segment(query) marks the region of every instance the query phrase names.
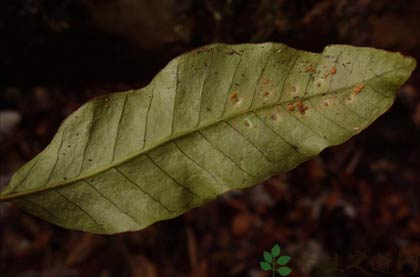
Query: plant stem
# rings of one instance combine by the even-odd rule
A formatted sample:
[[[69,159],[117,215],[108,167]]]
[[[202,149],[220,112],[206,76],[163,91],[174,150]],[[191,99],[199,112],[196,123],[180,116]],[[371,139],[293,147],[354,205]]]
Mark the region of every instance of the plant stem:
[[[275,277],[275,268],[274,257],[272,257],[272,277]]]

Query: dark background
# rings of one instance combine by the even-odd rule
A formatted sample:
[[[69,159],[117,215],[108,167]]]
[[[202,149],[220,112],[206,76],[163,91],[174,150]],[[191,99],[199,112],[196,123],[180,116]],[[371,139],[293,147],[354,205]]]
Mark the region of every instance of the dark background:
[[[0,203],[0,276],[7,276],[238,276],[271,276],[259,268],[262,252],[279,243],[283,252],[291,256],[292,276],[372,276],[420,276],[420,73],[418,69],[401,89],[392,109],[365,131],[342,145],[326,150],[318,157],[301,165],[291,172],[273,177],[263,184],[244,190],[227,193],[209,204],[171,220],[157,223],[143,231],[107,236],[65,230],[27,214],[11,204]],[[2,189],[15,170],[39,152],[48,144],[64,117],[91,98],[109,92],[143,87],[171,59],[181,53],[201,45],[220,41],[228,43],[275,41],[285,43],[296,48],[320,52],[326,44],[341,43],[376,47],[409,54],[420,60],[420,0],[366,0],[202,0],[99,0],[93,1],[71,0],[1,0],[0,5],[0,158],[1,169],[0,182]]]

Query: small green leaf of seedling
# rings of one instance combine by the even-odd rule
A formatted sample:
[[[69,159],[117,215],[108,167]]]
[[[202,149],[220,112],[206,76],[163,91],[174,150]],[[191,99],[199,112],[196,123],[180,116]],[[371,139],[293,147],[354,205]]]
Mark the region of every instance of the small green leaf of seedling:
[[[270,253],[265,251],[263,254],[263,256],[265,260],[266,261],[270,263],[272,263],[273,258],[271,254]]]
[[[288,267],[281,267],[278,269],[278,273],[282,276],[287,276],[293,271]]]
[[[264,271],[272,270],[272,266],[267,262],[260,262],[260,265],[261,269],[266,270]]]
[[[271,254],[274,258],[280,255],[280,247],[277,243],[276,245],[274,245],[271,251]]]
[[[291,257],[289,256],[282,256],[278,258],[277,263],[277,264],[282,266],[287,264],[290,261]]]

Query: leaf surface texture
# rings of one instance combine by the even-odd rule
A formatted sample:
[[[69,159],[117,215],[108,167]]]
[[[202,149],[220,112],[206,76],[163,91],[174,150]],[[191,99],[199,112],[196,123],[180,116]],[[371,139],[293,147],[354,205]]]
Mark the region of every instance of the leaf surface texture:
[[[392,105],[398,88],[406,81],[415,67],[415,60],[398,54],[375,49],[338,45],[327,46],[321,54],[297,50],[278,43],[232,45],[216,44],[203,47],[184,54],[174,59],[144,88],[105,95],[88,102],[65,119],[47,148],[17,171],[1,196],[1,200],[10,200],[35,215],[66,228],[108,234],[142,229],[157,221],[172,218],[209,201],[228,190],[252,186],[277,173],[284,172],[315,156],[326,147],[342,143],[368,126]]]

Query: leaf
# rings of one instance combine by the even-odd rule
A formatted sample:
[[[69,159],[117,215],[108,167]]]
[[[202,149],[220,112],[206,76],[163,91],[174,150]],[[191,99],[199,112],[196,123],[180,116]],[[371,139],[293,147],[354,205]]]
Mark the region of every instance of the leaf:
[[[272,269],[271,265],[269,263],[265,262],[260,262],[260,265],[261,269],[266,270],[264,271],[270,270]]]
[[[278,269],[278,273],[282,276],[287,276],[293,271],[288,267],[281,267]]]
[[[280,265],[285,265],[290,261],[291,257],[289,256],[282,256],[277,260],[277,264]]]
[[[280,246],[277,244],[276,244],[272,247],[271,254],[274,257],[276,257],[280,255]]]
[[[274,262],[273,261],[273,258],[271,254],[270,253],[265,251],[263,254],[264,260],[270,263]]]
[[[392,105],[398,88],[405,82],[415,67],[415,60],[398,54],[375,49],[338,45],[327,46],[321,54],[301,51],[276,43],[234,45],[214,44],[182,55],[172,60],[145,88],[106,95],[90,101],[66,118],[47,148],[17,171],[0,197],[2,201],[9,200],[35,215],[66,228],[108,234],[142,229],[157,221],[172,218],[209,201],[228,190],[249,187],[277,173],[284,172],[315,156],[326,147],[342,143],[368,126]]]

